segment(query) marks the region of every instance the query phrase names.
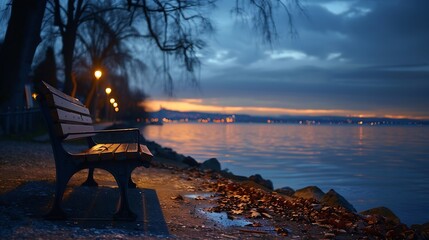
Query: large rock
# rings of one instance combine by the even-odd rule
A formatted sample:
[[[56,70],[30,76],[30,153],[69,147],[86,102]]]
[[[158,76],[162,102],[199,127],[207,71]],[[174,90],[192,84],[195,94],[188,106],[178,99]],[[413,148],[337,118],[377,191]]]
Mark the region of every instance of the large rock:
[[[379,215],[384,217],[394,222],[399,224],[400,222],[400,220],[389,208],[385,207],[377,207],[375,208],[374,208],[360,212],[360,214],[365,215]]]
[[[273,190],[273,183],[269,180],[263,179],[261,175],[257,174],[250,176],[249,179],[250,180],[269,189],[272,190]]]
[[[337,206],[342,207],[348,209],[349,211],[356,212],[356,210],[353,206],[353,205],[348,202],[345,198],[338,193],[332,189],[331,189],[324,195],[320,201],[323,204],[328,206],[339,207]]]
[[[296,192],[292,195],[295,197],[298,197],[306,199],[310,199],[313,198],[319,201],[320,201],[325,194],[324,193],[321,189],[316,186],[309,186],[304,188],[294,191]]]
[[[429,239],[429,222],[422,224],[415,224],[411,226],[411,230],[412,229],[416,232],[417,238],[415,239]]]
[[[184,163],[192,167],[197,167],[201,164],[199,163],[193,158],[189,156],[185,157],[184,158],[182,161]]]
[[[282,187],[284,188],[276,189],[275,192],[276,192],[283,195],[290,196],[290,197],[294,195],[295,191],[295,190],[290,187]]]
[[[221,171],[221,166],[219,162],[216,158],[210,158],[202,163],[200,167],[203,170],[211,170],[219,172]]]

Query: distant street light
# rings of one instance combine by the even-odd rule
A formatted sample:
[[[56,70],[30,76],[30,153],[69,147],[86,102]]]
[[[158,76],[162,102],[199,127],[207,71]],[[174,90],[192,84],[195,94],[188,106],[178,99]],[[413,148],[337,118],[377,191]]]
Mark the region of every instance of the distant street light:
[[[108,87],[105,89],[106,94],[109,95],[112,91],[112,89]]]
[[[119,108],[117,107],[115,107],[115,112],[119,112]]]
[[[98,80],[100,79],[102,75],[102,71],[100,70],[96,70],[94,73],[95,78]]]
[[[115,103],[115,99],[114,98],[110,98],[110,102],[111,104]]]
[[[114,102],[113,105],[113,107],[117,108],[118,107],[118,103],[116,102]]]

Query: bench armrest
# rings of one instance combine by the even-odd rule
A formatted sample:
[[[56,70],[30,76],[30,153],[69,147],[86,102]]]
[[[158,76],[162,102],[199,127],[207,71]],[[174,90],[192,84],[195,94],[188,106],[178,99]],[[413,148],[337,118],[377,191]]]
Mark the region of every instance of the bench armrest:
[[[140,144],[140,132],[138,128],[126,128],[124,129],[118,129],[104,130],[100,130],[83,132],[69,133],[64,136],[66,139],[68,136],[75,135],[82,135],[82,138],[87,137],[93,138],[95,135],[110,134],[130,133],[135,132],[136,134],[137,143]]]

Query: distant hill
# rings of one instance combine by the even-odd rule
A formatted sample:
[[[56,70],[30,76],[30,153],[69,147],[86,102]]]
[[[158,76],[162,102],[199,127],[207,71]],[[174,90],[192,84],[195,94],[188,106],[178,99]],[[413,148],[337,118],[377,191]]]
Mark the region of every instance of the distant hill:
[[[366,118],[352,117],[330,116],[256,116],[240,114],[226,114],[216,113],[194,112],[183,112],[170,110],[162,108],[160,111],[150,113],[151,118],[156,118],[160,121],[164,120],[165,121],[198,122],[224,122],[228,119],[238,123],[279,123],[302,124],[354,124],[377,125],[429,125],[429,120],[400,119],[384,118]]]

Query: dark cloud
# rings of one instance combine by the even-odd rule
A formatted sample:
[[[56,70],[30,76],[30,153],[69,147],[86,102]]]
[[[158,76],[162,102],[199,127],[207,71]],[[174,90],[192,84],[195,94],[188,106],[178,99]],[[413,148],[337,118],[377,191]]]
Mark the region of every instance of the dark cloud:
[[[263,45],[258,42],[258,35],[249,28],[234,21],[229,14],[229,10],[220,9],[227,6],[220,5],[213,18],[218,21],[218,31],[214,38],[209,41],[211,47],[204,52],[201,85],[202,91],[197,94],[203,98],[218,99],[225,105],[251,105],[306,109],[343,109],[401,114],[413,114],[421,116],[429,116],[429,56],[429,16],[426,12],[429,7],[429,1],[401,1],[397,0],[381,1],[327,1],[306,0],[305,5],[306,16],[297,13],[294,23],[299,32],[299,38],[291,39],[288,34],[288,27],[285,16],[278,16],[278,28],[281,38],[271,46]],[[181,92],[181,96],[191,98],[196,96],[194,90]],[[344,2],[342,8],[335,9],[333,2]]]

